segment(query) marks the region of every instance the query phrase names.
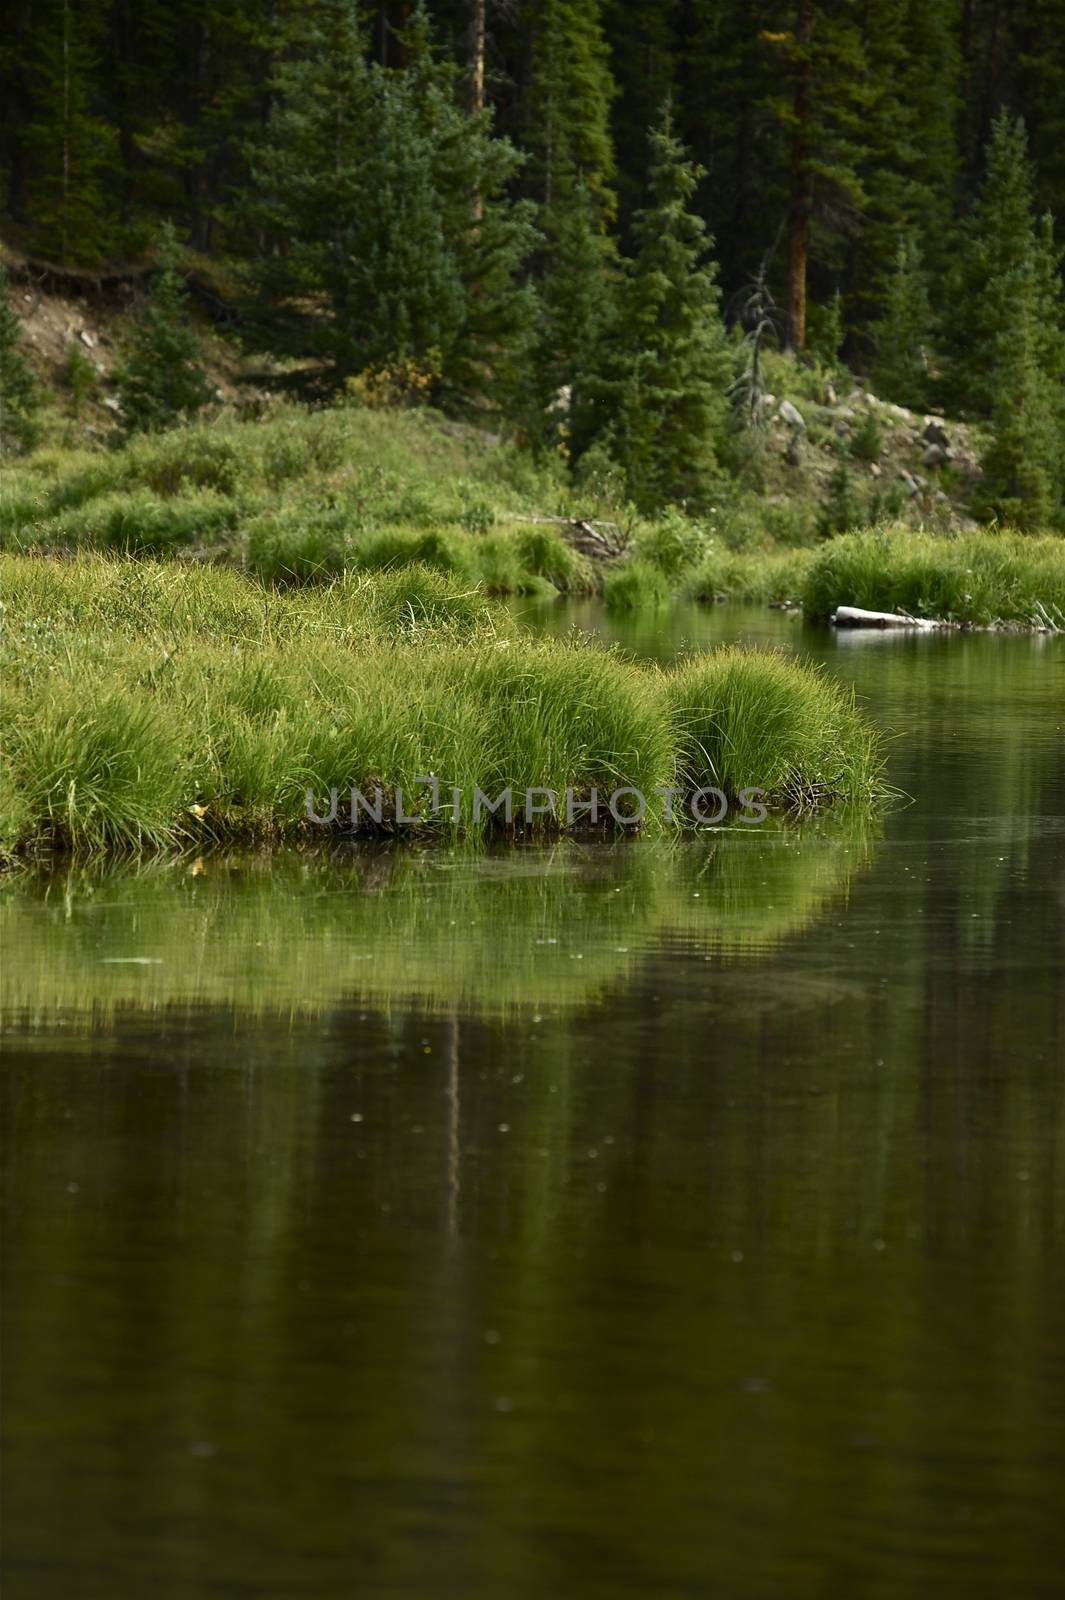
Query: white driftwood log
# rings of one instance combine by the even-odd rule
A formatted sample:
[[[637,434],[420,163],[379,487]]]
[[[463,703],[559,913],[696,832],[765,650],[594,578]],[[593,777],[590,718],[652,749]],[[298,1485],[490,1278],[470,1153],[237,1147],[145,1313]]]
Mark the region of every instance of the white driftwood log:
[[[894,613],[872,611],[850,606],[838,606],[831,620],[839,627],[882,628],[933,629],[938,625],[934,622],[926,619],[918,619]]]

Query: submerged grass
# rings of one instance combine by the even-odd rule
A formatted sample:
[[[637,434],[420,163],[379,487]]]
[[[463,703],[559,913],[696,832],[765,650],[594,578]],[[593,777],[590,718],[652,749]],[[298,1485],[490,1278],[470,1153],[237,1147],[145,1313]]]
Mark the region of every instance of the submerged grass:
[[[825,620],[839,604],[979,626],[1008,623],[1031,627],[1065,628],[1065,540],[1057,537],[1034,537],[992,530],[956,536],[940,536],[898,528],[846,535],[823,546],[809,568],[803,588],[804,609],[809,620]]]
[[[327,586],[270,592],[231,571],[89,555],[64,561],[6,555],[0,562],[5,607],[2,807],[0,834],[9,852],[44,840],[81,852],[171,846],[194,840],[321,835],[306,819],[306,791],[313,790],[323,811],[328,790],[403,791],[406,809],[430,829],[486,827],[471,814],[474,788],[494,797],[509,787],[518,801],[531,788],[586,796],[628,786],[647,796],[649,821],[661,816],[658,787],[761,787],[770,806],[783,812],[874,797],[881,785],[875,739],[842,692],[818,674],[779,657],[732,652],[700,658],[672,672],[632,663],[580,640],[537,641],[517,633],[480,591],[424,567],[343,576]],[[436,813],[427,774],[462,792],[457,815]],[[532,825],[550,831],[567,819],[547,816]]]

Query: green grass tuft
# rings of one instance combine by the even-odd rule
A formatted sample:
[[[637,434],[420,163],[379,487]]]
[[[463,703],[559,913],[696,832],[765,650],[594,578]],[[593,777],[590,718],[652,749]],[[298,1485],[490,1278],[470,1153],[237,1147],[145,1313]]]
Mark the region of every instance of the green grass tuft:
[[[992,530],[951,537],[891,528],[839,537],[822,548],[808,570],[803,590],[804,609],[809,620],[825,620],[840,604],[974,625],[990,625],[998,621],[1036,627],[1050,621],[1065,628],[1065,540],[1051,536],[1039,538]]]
[[[798,664],[781,654],[730,648],[686,662],[668,677],[667,697],[673,719],[679,775],[689,789],[712,785],[731,796],[752,785],[765,790],[764,802],[772,808],[802,812],[856,796],[872,796],[882,788],[882,765],[875,736],[856,707],[852,694],[815,668]]]
[[[607,609],[615,614],[667,607],[671,601],[671,592],[668,578],[661,568],[639,559],[632,559],[611,569],[604,579],[603,596]]]
[[[687,576],[681,587],[685,599],[704,602],[726,599],[763,604],[799,603],[804,577],[813,559],[813,551],[797,548],[768,551],[735,551],[716,549],[709,552]]]
[[[494,796],[509,786],[519,802],[531,787],[605,798],[617,787],[635,787],[649,799],[649,821],[660,811],[657,787],[697,785],[705,774],[732,793],[742,784],[761,785],[783,811],[871,796],[873,737],[839,690],[814,674],[774,656],[712,654],[668,673],[578,641],[537,641],[520,634],[479,589],[418,564],[372,574],[348,572],[331,584],[268,592],[232,571],[91,555],[64,561],[9,555],[0,558],[6,615],[2,744],[8,776],[0,801],[7,851],[45,841],[79,852],[178,845],[199,839],[322,837],[304,818],[308,787],[324,800],[329,789],[402,790],[429,829],[474,829],[473,789]],[[431,813],[427,774],[463,791],[459,816]]]

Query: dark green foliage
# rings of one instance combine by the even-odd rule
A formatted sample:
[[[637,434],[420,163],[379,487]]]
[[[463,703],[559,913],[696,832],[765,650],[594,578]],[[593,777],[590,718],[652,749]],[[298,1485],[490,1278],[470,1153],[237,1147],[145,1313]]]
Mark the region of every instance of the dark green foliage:
[[[615,90],[596,0],[540,0],[529,8],[531,35],[531,84],[524,142],[532,153],[529,178],[545,211],[544,230],[550,240],[555,234],[557,216],[564,215],[579,185],[600,226],[612,218],[617,207],[613,190],[614,158],[609,116]]]
[[[1053,391],[1040,361],[1040,338],[1034,310],[1034,296],[1022,291],[1001,334],[995,364],[997,387],[992,409],[992,439],[981,463],[984,475],[978,498],[978,509],[1024,529],[1039,531],[1061,525],[1062,454],[1061,395]]]
[[[354,0],[18,0],[0,37],[0,204],[7,245],[74,268],[142,259],[163,220],[172,217],[204,280],[225,282],[218,305],[245,342],[299,365],[285,380],[319,389],[349,381],[368,404],[423,401],[499,423],[572,460],[622,461],[628,494],[644,505],[704,497],[721,458],[737,465],[749,440],[722,452],[714,382],[691,376],[707,359],[671,320],[678,303],[665,258],[680,242],[671,222],[654,241],[661,205],[647,194],[647,130],[672,98],[676,131],[695,163],[682,210],[714,237],[725,320],[747,327],[741,305],[762,263],[765,293],[797,324],[800,286],[808,295],[807,346],[827,366],[850,360],[887,396],[919,410],[931,402],[995,424],[982,508],[1003,516],[1008,506],[1060,505],[1065,351],[1060,258],[1043,214],[1065,212],[1065,39],[1057,0],[647,0],[536,0],[488,5],[484,84],[471,115],[469,0],[364,5]],[[752,420],[750,382],[735,403]],[[718,311],[703,319],[715,343]]]
[[[873,329],[876,351],[873,375],[879,394],[897,403],[920,411],[927,405],[929,394],[929,358],[931,347],[932,313],[919,245],[913,235],[906,235],[899,242],[895,259],[895,268],[886,288],[884,313]]]
[[[856,7],[867,69],[865,108],[855,137],[855,162],[862,188],[861,215],[850,220],[849,301],[853,321],[864,330],[890,315],[889,301],[896,273],[899,240],[912,234],[938,241],[935,266],[943,266],[952,216],[957,165],[956,121],[958,112],[960,0],[939,0],[933,7],[916,0],[882,0],[874,7]]]
[[[856,527],[863,520],[861,506],[850,469],[845,459],[841,459],[828,480],[825,497],[817,521],[817,534],[822,539],[829,539]]]
[[[249,223],[265,233],[270,246],[251,263],[250,275],[266,337],[327,360],[337,379],[404,366],[428,377],[431,398],[473,405],[504,394],[533,331],[534,305],[517,276],[534,238],[529,211],[504,193],[521,162],[511,145],[491,136],[487,115],[468,116],[456,102],[454,66],[434,58],[421,12],[407,35],[408,66],[391,71],[366,60],[362,15],[351,0],[323,0],[320,22],[306,37],[300,56],[280,66],[274,110],[264,137],[251,151],[253,184],[244,206]]]
[[[673,133],[668,110],[651,137],[648,204],[634,219],[635,254],[623,289],[618,358],[601,394],[611,414],[607,432],[612,453],[626,474],[630,498],[649,509],[683,501],[697,507],[708,495],[718,469],[718,450],[728,423],[727,389],[733,366],[720,316],[720,297],[705,224],[690,206],[700,174]]]
[[[597,225],[593,199],[581,183],[566,204],[555,207],[556,244],[540,292],[541,324],[532,371],[535,377],[534,411],[530,420],[532,437],[562,450],[568,456],[581,456],[597,430],[597,379],[604,363],[604,346],[616,327],[619,278],[618,261],[611,242]]]
[[[974,206],[961,227],[956,260],[949,281],[949,295],[944,311],[945,346],[948,363],[945,386],[949,403],[967,415],[990,416],[998,385],[996,358],[1001,349],[1001,334],[1015,315],[1019,295],[1031,294],[1035,278],[1044,279],[1036,261],[1043,247],[1033,204],[1032,178],[1023,123],[1003,112],[994,121],[987,153],[986,176]]]
[[[71,411],[76,418],[80,416],[87,401],[96,390],[98,377],[95,367],[78,343],[70,340],[62,370],[63,383],[70,397]]]
[[[878,461],[882,452],[883,442],[880,426],[873,411],[869,409],[864,415],[851,440],[851,453],[856,459],[866,462]]]
[[[976,206],[964,226],[950,309],[951,361],[948,373],[949,394],[962,406],[991,418],[994,435],[983,460],[984,478],[977,508],[1027,528],[1060,526],[1065,479],[1062,464],[1065,422],[1065,301],[1062,294],[1061,259],[1050,217],[1038,222],[1033,209],[1033,184],[1023,124],[1002,114],[994,122],[988,152],[987,175]]]
[[[844,340],[844,317],[842,296],[838,287],[824,306],[811,308],[808,342],[814,353],[833,367],[838,364]]]
[[[37,383],[23,351],[21,325],[11,302],[6,270],[0,265],[0,454],[31,448],[37,436],[36,414],[39,406],[39,392]]]
[[[118,379],[119,397],[128,432],[145,432],[165,428],[194,415],[211,396],[205,375],[198,362],[199,344],[188,319],[187,298],[180,267],[181,252],[172,227],[165,228],[159,253],[160,271],[137,314]]]
[[[25,131],[27,203],[33,213],[37,249],[59,262],[95,263],[108,254],[114,242],[113,218],[107,200],[107,175],[118,157],[114,129],[105,118],[95,113],[92,102],[93,81],[99,69],[100,35],[105,24],[101,6],[70,0],[38,0],[27,71],[35,111]]]

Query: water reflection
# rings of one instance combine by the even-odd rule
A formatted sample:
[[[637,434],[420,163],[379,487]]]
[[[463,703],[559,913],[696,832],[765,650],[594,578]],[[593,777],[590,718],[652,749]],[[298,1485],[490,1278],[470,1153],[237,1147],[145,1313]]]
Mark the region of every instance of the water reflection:
[[[363,847],[313,856],[209,856],[190,861],[31,873],[0,900],[0,938],[9,953],[0,980],[0,1012],[38,1018],[90,1009],[98,1019],[114,1007],[222,1003],[249,1010],[309,1014],[348,999],[385,1007],[401,1002],[502,1014],[519,1008],[559,1010],[604,999],[632,977],[645,952],[665,939],[705,956],[766,951],[807,926],[846,886],[869,854],[875,822],[861,818],[832,824],[722,829],[699,837],[459,850]]]
[[[384,1595],[777,1596],[1056,1595],[1065,1548],[1065,656],[1023,639],[913,640],[855,649],[764,612],[757,628],[848,677],[892,739],[890,777],[914,798],[871,839],[828,828],[480,854],[381,850],[279,863],[253,857],[9,882],[3,891],[6,1531],[9,1596]],[[699,629],[744,631],[743,613],[701,612]],[[659,653],[697,642],[657,621]]]

